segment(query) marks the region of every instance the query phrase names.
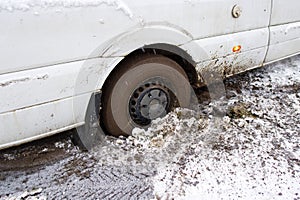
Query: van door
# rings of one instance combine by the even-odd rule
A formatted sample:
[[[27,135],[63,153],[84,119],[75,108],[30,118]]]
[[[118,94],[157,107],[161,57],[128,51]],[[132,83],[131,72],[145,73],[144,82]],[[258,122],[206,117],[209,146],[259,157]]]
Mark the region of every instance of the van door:
[[[291,56],[300,52],[300,14],[299,10],[300,6],[300,0],[273,0],[273,5],[271,17],[270,28],[270,44],[268,52],[265,61],[266,63],[275,61],[281,59],[285,57]]]

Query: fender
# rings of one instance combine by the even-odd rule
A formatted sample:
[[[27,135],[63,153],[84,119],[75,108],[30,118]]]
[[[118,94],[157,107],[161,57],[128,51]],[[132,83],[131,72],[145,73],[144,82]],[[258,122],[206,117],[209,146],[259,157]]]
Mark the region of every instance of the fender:
[[[150,23],[152,24],[147,24],[143,27],[134,27],[130,30],[113,38],[96,48],[89,56],[92,59],[87,59],[82,66],[77,78],[76,85],[75,95],[87,92],[91,92],[100,90],[111,72],[127,55],[138,49],[149,48],[153,47],[174,52],[185,52],[186,59],[192,63],[199,59],[204,54],[194,54],[190,55],[190,52],[196,51],[206,53],[194,41],[192,35],[185,30],[177,26],[166,23]],[[191,44],[187,46],[182,46],[187,43]]]

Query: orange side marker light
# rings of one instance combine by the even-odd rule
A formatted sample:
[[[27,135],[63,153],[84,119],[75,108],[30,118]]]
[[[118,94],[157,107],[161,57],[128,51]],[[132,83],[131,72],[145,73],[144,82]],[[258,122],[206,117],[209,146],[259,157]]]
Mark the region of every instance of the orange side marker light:
[[[240,52],[242,47],[240,46],[242,45],[238,45],[233,47],[233,52],[235,53]]]

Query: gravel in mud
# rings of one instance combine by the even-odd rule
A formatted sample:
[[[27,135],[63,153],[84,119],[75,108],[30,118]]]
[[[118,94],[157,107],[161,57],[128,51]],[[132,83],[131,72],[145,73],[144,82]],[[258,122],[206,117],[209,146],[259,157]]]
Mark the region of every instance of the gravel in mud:
[[[155,120],[147,131],[139,129],[134,130],[132,136],[116,138],[107,137],[106,142],[89,152],[83,152],[71,143],[72,133],[65,133],[16,148],[0,151],[0,199],[7,199],[300,199],[300,55],[286,60],[230,78],[225,79],[226,95],[218,101],[204,102],[195,106],[194,110],[182,109],[177,109],[162,119]],[[200,96],[206,91],[200,90],[196,94]]]

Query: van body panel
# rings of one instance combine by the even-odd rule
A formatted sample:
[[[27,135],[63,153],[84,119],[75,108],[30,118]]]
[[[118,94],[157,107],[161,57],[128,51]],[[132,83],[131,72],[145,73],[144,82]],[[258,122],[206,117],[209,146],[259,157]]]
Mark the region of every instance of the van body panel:
[[[225,77],[295,54],[299,52],[300,19],[298,10],[300,1],[296,0],[281,1],[277,0],[167,0],[163,1],[149,0],[137,1],[133,0],[91,1],[42,1],[27,0],[21,4],[15,1],[0,4],[0,56],[0,149],[24,143],[79,126],[84,124],[86,111],[91,95],[95,92],[101,91],[103,84],[110,74],[127,55],[136,50],[151,46],[169,45],[187,53],[199,74],[208,69],[218,71]],[[240,11],[240,16],[234,18],[233,11],[234,6]],[[233,46],[241,45],[241,50],[233,53]]]

